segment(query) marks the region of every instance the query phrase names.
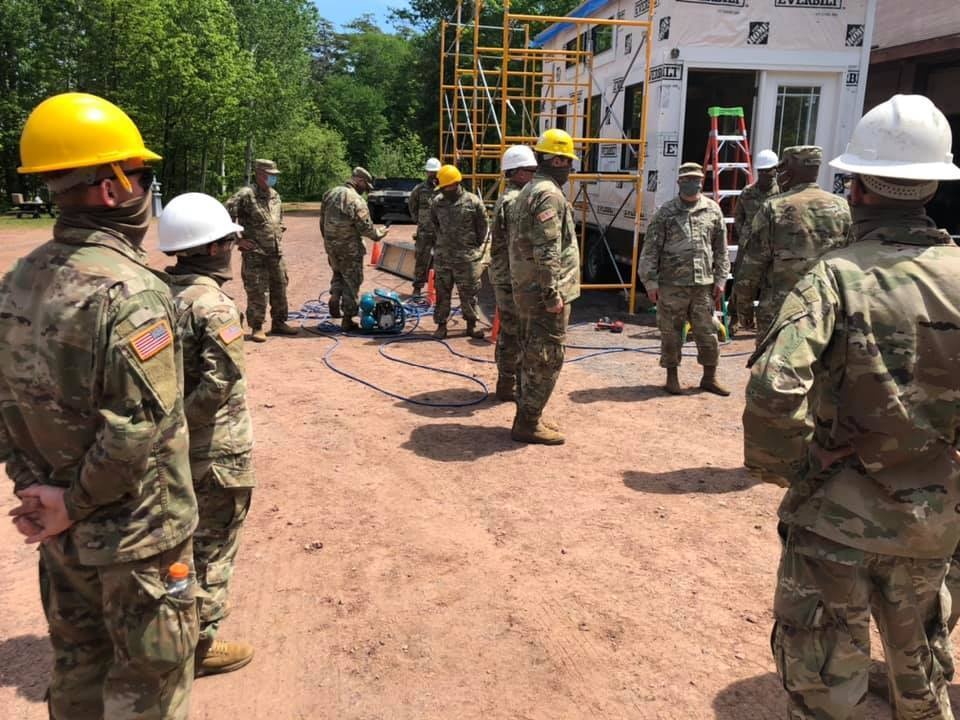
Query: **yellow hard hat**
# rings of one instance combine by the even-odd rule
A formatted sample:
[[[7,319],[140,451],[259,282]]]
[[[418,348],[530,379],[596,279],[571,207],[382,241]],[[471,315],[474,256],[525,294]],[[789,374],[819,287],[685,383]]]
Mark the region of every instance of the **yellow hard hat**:
[[[574,151],[574,146],[572,137],[565,131],[557,128],[553,128],[545,131],[538,139],[534,149],[537,152],[566,157],[574,160],[578,159]]]
[[[437,174],[437,178],[438,182],[437,187],[439,189],[458,183],[462,181],[462,174],[455,166],[447,164],[441,166]]]
[[[161,160],[160,156],[146,148],[139,130],[127,114],[117,106],[97,96],[83,93],[64,93],[49,98],[38,105],[28,117],[20,139],[21,166],[17,168],[19,173],[44,173],[62,170],[89,167],[135,159],[146,161]]]

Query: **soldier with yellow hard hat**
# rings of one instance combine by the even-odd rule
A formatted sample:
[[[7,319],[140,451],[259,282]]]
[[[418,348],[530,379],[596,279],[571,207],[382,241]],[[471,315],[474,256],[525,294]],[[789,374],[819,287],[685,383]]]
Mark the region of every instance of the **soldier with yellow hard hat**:
[[[32,111],[21,134],[21,173],[38,173],[53,194],[60,213],[52,238],[20,261],[0,283],[0,455],[21,504],[11,512],[17,530],[39,548],[41,593],[55,659],[47,702],[51,719],[64,720],[156,718],[187,719],[198,630],[197,606],[193,591],[192,535],[198,519],[190,469],[188,436],[182,397],[182,360],[169,289],[147,266],[142,242],[149,225],[153,171],[144,163],[161,159],[146,147],[135,124],[120,108],[92,94],[68,93],[49,98]]]

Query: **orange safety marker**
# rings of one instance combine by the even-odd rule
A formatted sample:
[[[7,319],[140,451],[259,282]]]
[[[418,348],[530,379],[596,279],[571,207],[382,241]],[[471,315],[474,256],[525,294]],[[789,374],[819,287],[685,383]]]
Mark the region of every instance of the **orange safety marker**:
[[[500,313],[499,308],[497,308],[495,314],[490,334],[489,339],[491,343],[496,344],[497,340],[500,330]]]
[[[382,241],[377,241],[372,244],[371,256],[370,263],[371,266],[377,266],[379,262],[382,252]]]
[[[435,272],[434,269],[430,268],[428,276],[427,291],[427,297],[431,304],[436,304]]]

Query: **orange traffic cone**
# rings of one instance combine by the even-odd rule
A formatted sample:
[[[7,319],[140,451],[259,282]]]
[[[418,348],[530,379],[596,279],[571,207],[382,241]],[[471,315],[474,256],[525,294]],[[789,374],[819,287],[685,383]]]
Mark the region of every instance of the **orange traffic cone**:
[[[435,272],[433,268],[431,268],[428,275],[427,292],[427,298],[431,304],[436,304]]]
[[[497,309],[494,318],[491,330],[489,337],[489,341],[494,344],[496,344],[500,329],[500,312],[498,307]]]
[[[373,242],[371,253],[370,266],[378,266],[382,253],[382,246],[381,241]]]

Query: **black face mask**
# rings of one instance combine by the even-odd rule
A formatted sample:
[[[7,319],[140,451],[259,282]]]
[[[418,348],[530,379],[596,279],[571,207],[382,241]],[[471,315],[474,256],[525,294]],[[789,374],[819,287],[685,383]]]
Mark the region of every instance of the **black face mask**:
[[[212,278],[221,286],[232,279],[231,263],[232,257],[232,251],[221,251],[212,256],[208,254],[186,255],[180,255],[176,257],[176,265],[165,269],[171,275],[200,275]]]
[[[539,169],[543,173],[552,178],[559,186],[563,186],[568,180],[572,170],[571,166],[559,167],[548,164],[542,164]]]

